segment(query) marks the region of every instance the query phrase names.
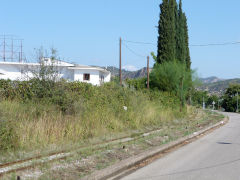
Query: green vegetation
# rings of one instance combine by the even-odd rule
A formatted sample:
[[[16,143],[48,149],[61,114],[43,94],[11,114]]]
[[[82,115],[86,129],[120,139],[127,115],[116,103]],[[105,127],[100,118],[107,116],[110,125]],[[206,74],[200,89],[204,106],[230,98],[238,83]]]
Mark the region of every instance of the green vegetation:
[[[225,92],[230,85],[233,84],[240,84],[240,79],[231,79],[227,80],[222,80],[217,82],[209,83],[205,83],[198,87],[198,89],[203,90],[207,90],[211,93],[217,94],[219,96],[223,96]]]
[[[225,110],[229,112],[237,112],[238,108],[237,110],[238,102],[236,101],[240,100],[239,96],[240,84],[231,84],[227,90],[226,91],[223,97],[223,101],[222,105]]]
[[[161,64],[157,64],[154,68],[151,74],[150,83],[152,88],[156,88],[162,91],[165,91],[174,93],[179,96],[182,92],[184,97],[187,93],[192,82],[191,81],[191,72],[187,71],[186,70],[186,65],[182,63],[175,61],[172,62],[165,62]]]
[[[189,44],[187,20],[186,16],[182,9],[182,1],[180,0],[179,5],[178,7],[176,0],[163,0],[162,4],[160,6],[161,11],[158,30],[159,31],[158,44],[158,49],[156,61],[157,63],[161,64],[167,61],[173,61],[177,60],[185,64],[186,64],[188,70],[192,69],[191,68],[191,63],[189,49]]]
[[[129,88],[135,88],[137,90],[142,90],[147,88],[147,78],[140,78],[136,79],[126,79],[126,83],[128,84]]]
[[[201,107],[203,103],[203,99],[205,102],[205,104],[207,108],[212,108],[212,103],[215,102],[215,109],[223,109],[228,112],[237,112],[238,108],[237,110],[238,105],[239,107],[238,100],[240,101],[239,91],[240,89],[240,84],[230,84],[228,88],[226,89],[225,93],[221,96],[215,94],[209,95],[207,91],[200,91],[202,90],[194,91],[194,93],[192,95],[192,104],[195,106]]]
[[[204,100],[205,103],[205,107],[208,108],[212,108],[212,106],[213,100],[216,104],[215,105],[215,109],[218,109],[223,106],[222,105],[221,97],[217,97],[219,96],[212,94],[214,95],[209,95],[207,91],[197,91],[197,90],[192,93],[192,105],[193,105],[197,107],[202,107],[203,103]]]
[[[177,119],[161,125],[161,130],[151,134],[147,136],[141,137],[134,136],[135,140],[121,143],[113,143],[106,145],[101,145],[94,147],[90,146],[90,147],[79,150],[72,156],[70,156],[65,159],[48,163],[37,167],[30,171],[30,174],[28,169],[24,172],[18,172],[22,179],[57,179],[78,179],[85,176],[90,174],[97,170],[102,169],[113,164],[133,156],[133,154],[137,155],[153,147],[159,146],[193,133],[199,130],[209,126],[209,124],[214,124],[220,121],[224,118],[224,116],[211,111],[203,111],[191,107],[188,111],[192,115],[181,119]],[[16,180],[16,174],[14,173],[2,177],[7,180],[10,177],[15,177]]]
[[[78,82],[74,82],[70,83],[63,81],[56,82],[52,81],[45,81],[37,79],[32,79],[31,81],[25,82],[0,80],[0,85],[1,98],[0,107],[0,145],[1,151],[27,149],[33,149],[53,145],[59,145],[77,143],[95,137],[100,137],[110,133],[120,133],[129,130],[149,128],[155,128],[178,117],[182,117],[187,113],[180,113],[177,109],[180,103],[178,99],[170,93],[157,91],[137,91],[120,87],[114,83],[106,84],[100,87],[96,87],[91,85]],[[123,106],[128,107],[127,111],[124,110]]]
[[[192,89],[194,84],[192,80],[193,76],[193,72],[191,69],[191,63],[189,50],[188,35],[187,19],[185,14],[182,9],[182,1],[180,0],[179,5],[177,4],[176,0],[164,0],[160,6],[161,11],[158,30],[159,34],[158,41],[158,47],[157,58],[152,52],[151,54],[156,63],[150,75],[150,88],[170,92],[180,99],[181,103],[180,110],[184,108],[185,101],[190,98]]]

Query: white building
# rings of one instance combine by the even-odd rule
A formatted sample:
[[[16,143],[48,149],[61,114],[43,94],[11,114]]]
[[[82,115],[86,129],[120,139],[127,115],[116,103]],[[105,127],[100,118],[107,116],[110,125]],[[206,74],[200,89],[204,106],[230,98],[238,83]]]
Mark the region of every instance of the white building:
[[[56,69],[57,75],[59,79],[64,79],[68,81],[78,81],[82,82],[91,83],[92,85],[96,85],[98,86],[105,82],[110,82],[111,74],[110,72],[105,69],[98,67],[89,66],[81,65],[77,65],[61,61],[54,60],[56,61],[52,62],[52,60],[48,58],[44,58],[43,63],[45,67],[50,67],[50,66]],[[17,80],[23,81],[24,80],[28,80],[34,77],[34,74],[39,72],[41,65],[40,63],[35,63],[13,62],[0,62],[0,79],[4,79]]]

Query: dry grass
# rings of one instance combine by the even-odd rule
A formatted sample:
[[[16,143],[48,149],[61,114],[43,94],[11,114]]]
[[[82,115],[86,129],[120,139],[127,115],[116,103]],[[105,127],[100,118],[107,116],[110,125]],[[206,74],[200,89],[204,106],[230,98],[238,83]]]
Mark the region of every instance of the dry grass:
[[[117,144],[109,145],[100,149],[88,148],[84,150],[78,152],[73,156],[66,159],[55,162],[30,170],[17,174],[24,178],[29,179],[35,178],[38,179],[78,179],[95,171],[104,168],[122,160],[133,156],[139,154],[147,149],[164,144],[177,139],[181,137],[185,136],[198,130],[222,120],[223,116],[212,112],[205,112],[197,110],[193,108],[187,108],[192,114],[188,117],[181,119],[176,119],[169,125],[163,126],[161,131],[157,133],[151,134],[150,136],[139,138],[133,141]],[[123,145],[126,147],[123,149]],[[10,177],[11,175],[6,176]]]
[[[52,151],[60,150],[78,146],[83,144],[87,144],[94,141],[101,141],[122,136],[171,125],[174,119],[180,119],[187,116],[192,113],[190,109],[186,109],[183,113],[179,113],[179,103],[178,99],[168,93],[145,91],[147,92],[134,91],[127,89],[117,87],[114,85],[108,85],[101,87],[87,87],[76,99],[71,105],[70,111],[66,114],[54,104],[43,101],[36,101],[2,100],[0,103],[0,122],[2,126],[0,128],[0,149],[2,156],[0,159],[1,162],[9,161],[10,159],[23,158],[27,156]],[[123,110],[123,106],[128,106],[127,111]]]

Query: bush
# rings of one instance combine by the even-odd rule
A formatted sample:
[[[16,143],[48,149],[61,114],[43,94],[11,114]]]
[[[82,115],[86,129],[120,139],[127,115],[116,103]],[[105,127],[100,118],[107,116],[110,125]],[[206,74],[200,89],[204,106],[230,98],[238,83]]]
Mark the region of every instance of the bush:
[[[240,101],[240,97],[238,97],[237,96],[237,95],[239,96],[240,94],[239,95],[240,85],[238,84],[231,84],[227,90],[226,91],[223,97],[223,101],[222,105],[225,110],[225,111],[230,112],[236,112],[237,110],[237,98],[239,99]]]
[[[126,81],[130,88],[132,87],[136,89],[137,90],[142,90],[146,88],[147,86],[147,78],[140,78],[138,79],[126,79]]]
[[[165,62],[161,64],[155,64],[153,70],[150,74],[150,86],[153,90],[155,88],[159,90],[169,92],[176,95],[181,101],[181,111],[183,107],[189,93],[189,92],[193,85],[192,78],[192,71],[187,70],[187,67],[185,63],[183,63],[176,61],[168,61],[170,62]]]
[[[1,149],[27,148],[42,147],[52,144],[58,145],[77,142],[93,137],[114,133],[136,129],[140,129],[148,127],[155,128],[177,117],[180,117],[186,113],[181,114],[177,108],[180,103],[178,98],[172,93],[149,90],[136,91],[128,88],[121,87],[112,82],[99,87],[88,84],[77,82],[67,82],[63,81],[54,83],[53,89],[49,90],[45,89],[43,94],[35,86],[38,82],[28,81],[30,82],[9,82],[9,86],[17,96],[10,98],[4,97],[0,104],[0,110],[5,113],[1,116],[8,120],[1,123]],[[124,110],[123,106],[127,106],[127,111]]]
[[[18,146],[18,136],[17,136],[15,128],[16,128],[13,122],[12,121],[8,121],[1,119],[0,120],[0,151],[16,149]]]

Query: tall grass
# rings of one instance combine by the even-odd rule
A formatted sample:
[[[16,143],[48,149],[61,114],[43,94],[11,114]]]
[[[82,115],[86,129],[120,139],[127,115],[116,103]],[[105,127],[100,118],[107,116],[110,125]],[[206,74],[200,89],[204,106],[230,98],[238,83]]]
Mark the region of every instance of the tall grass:
[[[32,92],[34,88],[29,88],[27,92],[27,96],[20,91],[15,88],[15,92],[11,89],[13,96],[8,94],[7,89],[2,88],[3,93],[8,95],[2,97],[0,104],[0,151],[11,150],[30,149],[42,147],[46,147],[52,145],[61,145],[71,143],[78,143],[87,139],[102,136],[109,133],[119,133],[131,130],[142,129],[147,127],[156,128],[170,123],[173,119],[181,117],[186,113],[180,113],[178,109],[180,103],[179,100],[170,94],[157,91],[135,91],[127,88],[123,88],[113,83],[106,84],[100,87],[97,87],[81,83],[71,83],[63,82],[55,86],[51,95],[40,98],[36,98]],[[127,110],[124,110],[123,106],[127,106]]]

